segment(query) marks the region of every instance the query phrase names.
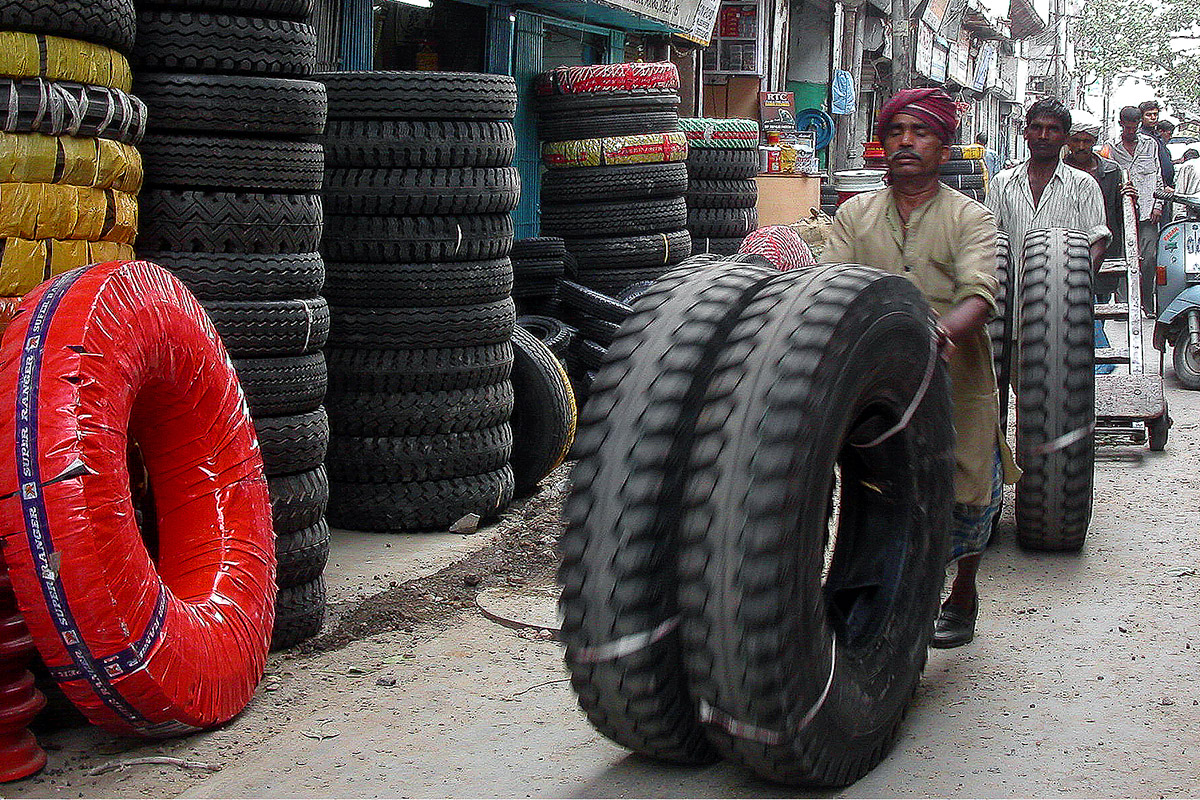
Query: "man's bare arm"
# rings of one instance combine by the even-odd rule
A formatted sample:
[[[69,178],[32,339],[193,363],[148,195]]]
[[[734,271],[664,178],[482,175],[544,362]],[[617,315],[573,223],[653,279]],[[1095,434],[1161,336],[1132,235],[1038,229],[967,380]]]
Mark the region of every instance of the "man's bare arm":
[[[949,359],[957,345],[983,328],[991,313],[991,307],[985,299],[977,295],[967,298],[950,309],[938,319],[938,332],[941,342],[943,358]]]

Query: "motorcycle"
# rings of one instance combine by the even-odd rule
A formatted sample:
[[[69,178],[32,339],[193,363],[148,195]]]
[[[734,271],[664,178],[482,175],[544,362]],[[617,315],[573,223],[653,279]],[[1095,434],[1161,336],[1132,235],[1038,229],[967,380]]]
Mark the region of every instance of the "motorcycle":
[[[1164,353],[1167,345],[1173,346],[1173,362],[1176,375],[1185,389],[1200,390],[1200,195],[1185,196],[1157,191],[1154,195],[1183,206],[1188,210],[1186,218],[1167,225],[1160,233],[1156,265],[1156,295],[1158,312],[1154,333],[1154,347]]]

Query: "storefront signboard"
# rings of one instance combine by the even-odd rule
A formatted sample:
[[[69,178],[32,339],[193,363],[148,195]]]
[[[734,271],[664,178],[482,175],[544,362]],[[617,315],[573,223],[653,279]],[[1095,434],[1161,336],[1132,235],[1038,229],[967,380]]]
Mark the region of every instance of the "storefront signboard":
[[[598,0],[603,4],[625,10],[668,26],[683,37],[703,45],[709,44],[720,6],[720,0]]]

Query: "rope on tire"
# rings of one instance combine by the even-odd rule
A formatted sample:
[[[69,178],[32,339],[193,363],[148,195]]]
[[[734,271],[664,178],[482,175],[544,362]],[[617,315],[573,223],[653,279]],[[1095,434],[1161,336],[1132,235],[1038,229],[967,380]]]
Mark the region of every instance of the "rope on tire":
[[[1076,429],[1032,449],[1029,453],[1034,456],[1049,455],[1060,451],[1092,434],[1095,429],[1095,423],[1093,422],[1085,426]]]
[[[878,446],[897,433],[907,427],[924,398],[931,383],[935,369],[938,356],[938,340],[937,336],[930,336],[930,355],[922,381],[921,385],[899,421],[891,428],[873,440],[864,444],[850,443],[853,447],[866,449]]]
[[[784,741],[784,733],[740,721],[731,715],[713,706],[702,697],[698,705],[698,714],[700,723],[716,725],[732,736],[769,745],[778,745]],[[836,642],[831,640],[831,650],[830,669],[825,686],[821,694],[794,726],[790,726],[793,738],[813,720],[827,698],[831,689],[836,666]]]
[[[628,635],[607,643],[595,647],[581,648],[572,651],[569,657],[573,663],[582,664],[597,663],[616,660],[643,649],[660,640],[677,628],[680,622],[680,618],[677,614],[650,630]]]

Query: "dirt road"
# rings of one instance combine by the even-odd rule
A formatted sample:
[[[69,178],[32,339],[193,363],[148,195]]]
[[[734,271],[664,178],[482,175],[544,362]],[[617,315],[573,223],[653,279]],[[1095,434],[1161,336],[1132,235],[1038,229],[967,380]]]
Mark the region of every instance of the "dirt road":
[[[794,791],[766,784],[727,764],[689,770],[634,758],[593,732],[574,703],[555,641],[486,620],[470,600],[479,587],[551,587],[557,481],[538,497],[510,513],[508,524],[487,534],[488,548],[429,579],[391,585],[380,541],[346,535],[358,560],[331,566],[343,599],[323,637],[307,651],[273,656],[262,688],[246,713],[224,729],[165,744],[119,740],[87,727],[68,727],[41,734],[51,763],[41,776],[3,788],[4,796],[532,796],[796,796]],[[1168,396],[1176,422],[1166,454],[1121,446],[1100,449],[1092,530],[1082,554],[1035,555],[1016,548],[1010,514],[981,571],[982,607],[977,640],[958,651],[932,651],[922,687],[892,754],[842,796],[952,795],[985,796],[1193,796],[1200,792],[1200,526],[1200,393],[1183,392],[1168,374]],[[129,763],[149,755],[186,759],[191,765]]]

